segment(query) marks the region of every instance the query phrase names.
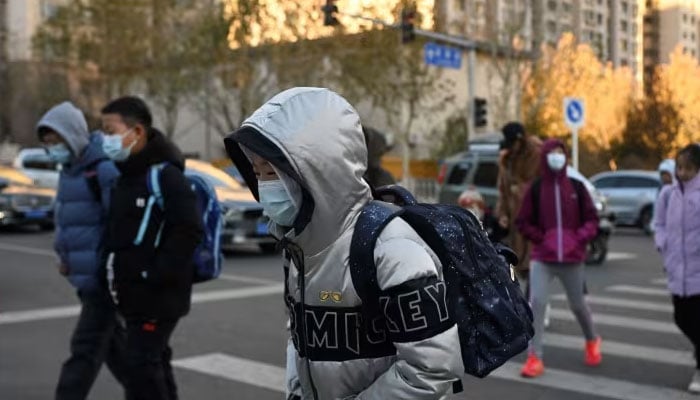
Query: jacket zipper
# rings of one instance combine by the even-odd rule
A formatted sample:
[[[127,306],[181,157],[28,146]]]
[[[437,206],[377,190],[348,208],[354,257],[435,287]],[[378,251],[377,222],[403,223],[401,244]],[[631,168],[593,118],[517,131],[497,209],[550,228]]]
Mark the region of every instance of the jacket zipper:
[[[557,181],[555,181],[555,187],[554,185],[555,195],[556,216],[557,226],[557,255],[559,263],[563,262],[563,242],[561,214],[561,200],[560,196],[559,185]]]
[[[305,266],[303,258],[303,253],[299,254],[302,250],[292,249],[292,260],[297,268],[298,276],[298,280],[297,284],[300,290],[300,311],[302,316],[301,321],[303,325],[301,329],[304,353],[304,359],[308,377],[312,392],[313,399],[318,400],[317,390],[314,383],[311,370],[308,349],[308,336],[305,309]]]

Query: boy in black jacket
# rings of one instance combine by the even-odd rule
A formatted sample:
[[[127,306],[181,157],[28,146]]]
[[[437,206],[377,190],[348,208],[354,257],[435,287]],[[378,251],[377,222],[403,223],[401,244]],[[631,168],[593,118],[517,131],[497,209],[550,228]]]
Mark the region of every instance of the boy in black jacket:
[[[111,102],[102,109],[102,126],[105,133],[103,149],[115,162],[122,175],[113,189],[107,236],[107,248],[110,253],[107,262],[107,277],[109,286],[120,313],[125,317],[127,332],[126,356],[127,368],[127,399],[177,399],[177,391],[170,363],[172,352],[169,346],[169,339],[179,319],[189,312],[193,273],[193,254],[202,237],[203,231],[196,207],[196,198],[184,175],[184,159],[177,147],[151,126],[152,118],[149,109],[141,99],[134,97],[122,97]],[[164,165],[156,176],[163,198],[162,206],[152,200],[153,190],[148,187],[148,175],[156,165]]]

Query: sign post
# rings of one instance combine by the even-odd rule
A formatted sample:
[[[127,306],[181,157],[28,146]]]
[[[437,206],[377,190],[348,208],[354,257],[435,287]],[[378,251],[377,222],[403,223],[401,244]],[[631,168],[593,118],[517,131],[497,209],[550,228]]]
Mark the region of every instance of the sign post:
[[[566,124],[572,132],[572,146],[573,166],[577,171],[579,168],[578,132],[585,122],[585,104],[583,99],[570,97],[565,97],[563,106],[564,116],[564,120]]]

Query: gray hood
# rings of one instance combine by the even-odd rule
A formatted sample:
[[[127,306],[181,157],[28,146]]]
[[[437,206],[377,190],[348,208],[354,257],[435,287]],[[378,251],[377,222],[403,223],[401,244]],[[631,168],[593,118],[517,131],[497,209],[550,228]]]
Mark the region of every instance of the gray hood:
[[[241,144],[269,161],[276,168],[298,183],[302,192],[302,204],[291,233],[295,242],[302,247],[307,255],[312,256],[320,252],[338,239],[342,233],[351,228],[361,209],[371,198],[370,188],[362,178],[367,168],[367,151],[358,113],[345,99],[328,89],[299,87],[287,90],[275,96],[246,119],[241,128],[225,139],[227,152],[243,176],[254,196],[258,199],[257,182],[250,162],[241,149]],[[279,227],[272,227],[278,238],[282,233]]]
[[[64,139],[71,150],[74,156],[79,157],[88,144],[89,140],[89,134],[85,118],[81,110],[76,107],[70,102],[66,101],[50,109],[41,119],[36,127],[37,134],[40,134],[40,128],[48,128],[58,133]]]

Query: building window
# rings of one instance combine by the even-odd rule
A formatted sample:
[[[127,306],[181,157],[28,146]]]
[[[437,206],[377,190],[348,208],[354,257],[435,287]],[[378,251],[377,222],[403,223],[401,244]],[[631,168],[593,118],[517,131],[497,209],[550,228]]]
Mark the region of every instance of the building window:
[[[623,13],[627,13],[628,11],[628,5],[627,1],[622,1],[621,4],[621,8]]]
[[[685,39],[687,39],[687,32],[683,32],[682,34],[682,38]]]
[[[563,11],[568,13],[569,12],[571,11],[571,4],[567,2],[568,3],[563,3]]]
[[[687,14],[683,14],[682,19],[684,23],[688,22],[688,16]]]
[[[620,42],[620,46],[621,50],[626,52],[627,51],[629,50],[629,44],[628,40],[624,39],[623,38]]]
[[[696,37],[695,33],[691,33],[691,40],[694,41],[695,41]]]
[[[627,32],[628,30],[628,25],[627,21],[623,20],[621,20],[620,23],[620,28],[623,32]]]
[[[551,0],[547,3],[549,11],[556,11],[557,7],[557,2],[552,0]]]
[[[600,13],[598,13],[597,16],[597,22],[599,25],[603,23],[603,15]]]
[[[553,21],[548,21],[547,24],[547,30],[550,35],[556,35],[556,23]]]
[[[454,3],[455,4],[455,8],[461,11],[465,11],[466,9],[466,0],[455,0]]]
[[[620,65],[624,67],[628,66],[629,64],[628,60],[626,59],[621,59],[620,61]]]

